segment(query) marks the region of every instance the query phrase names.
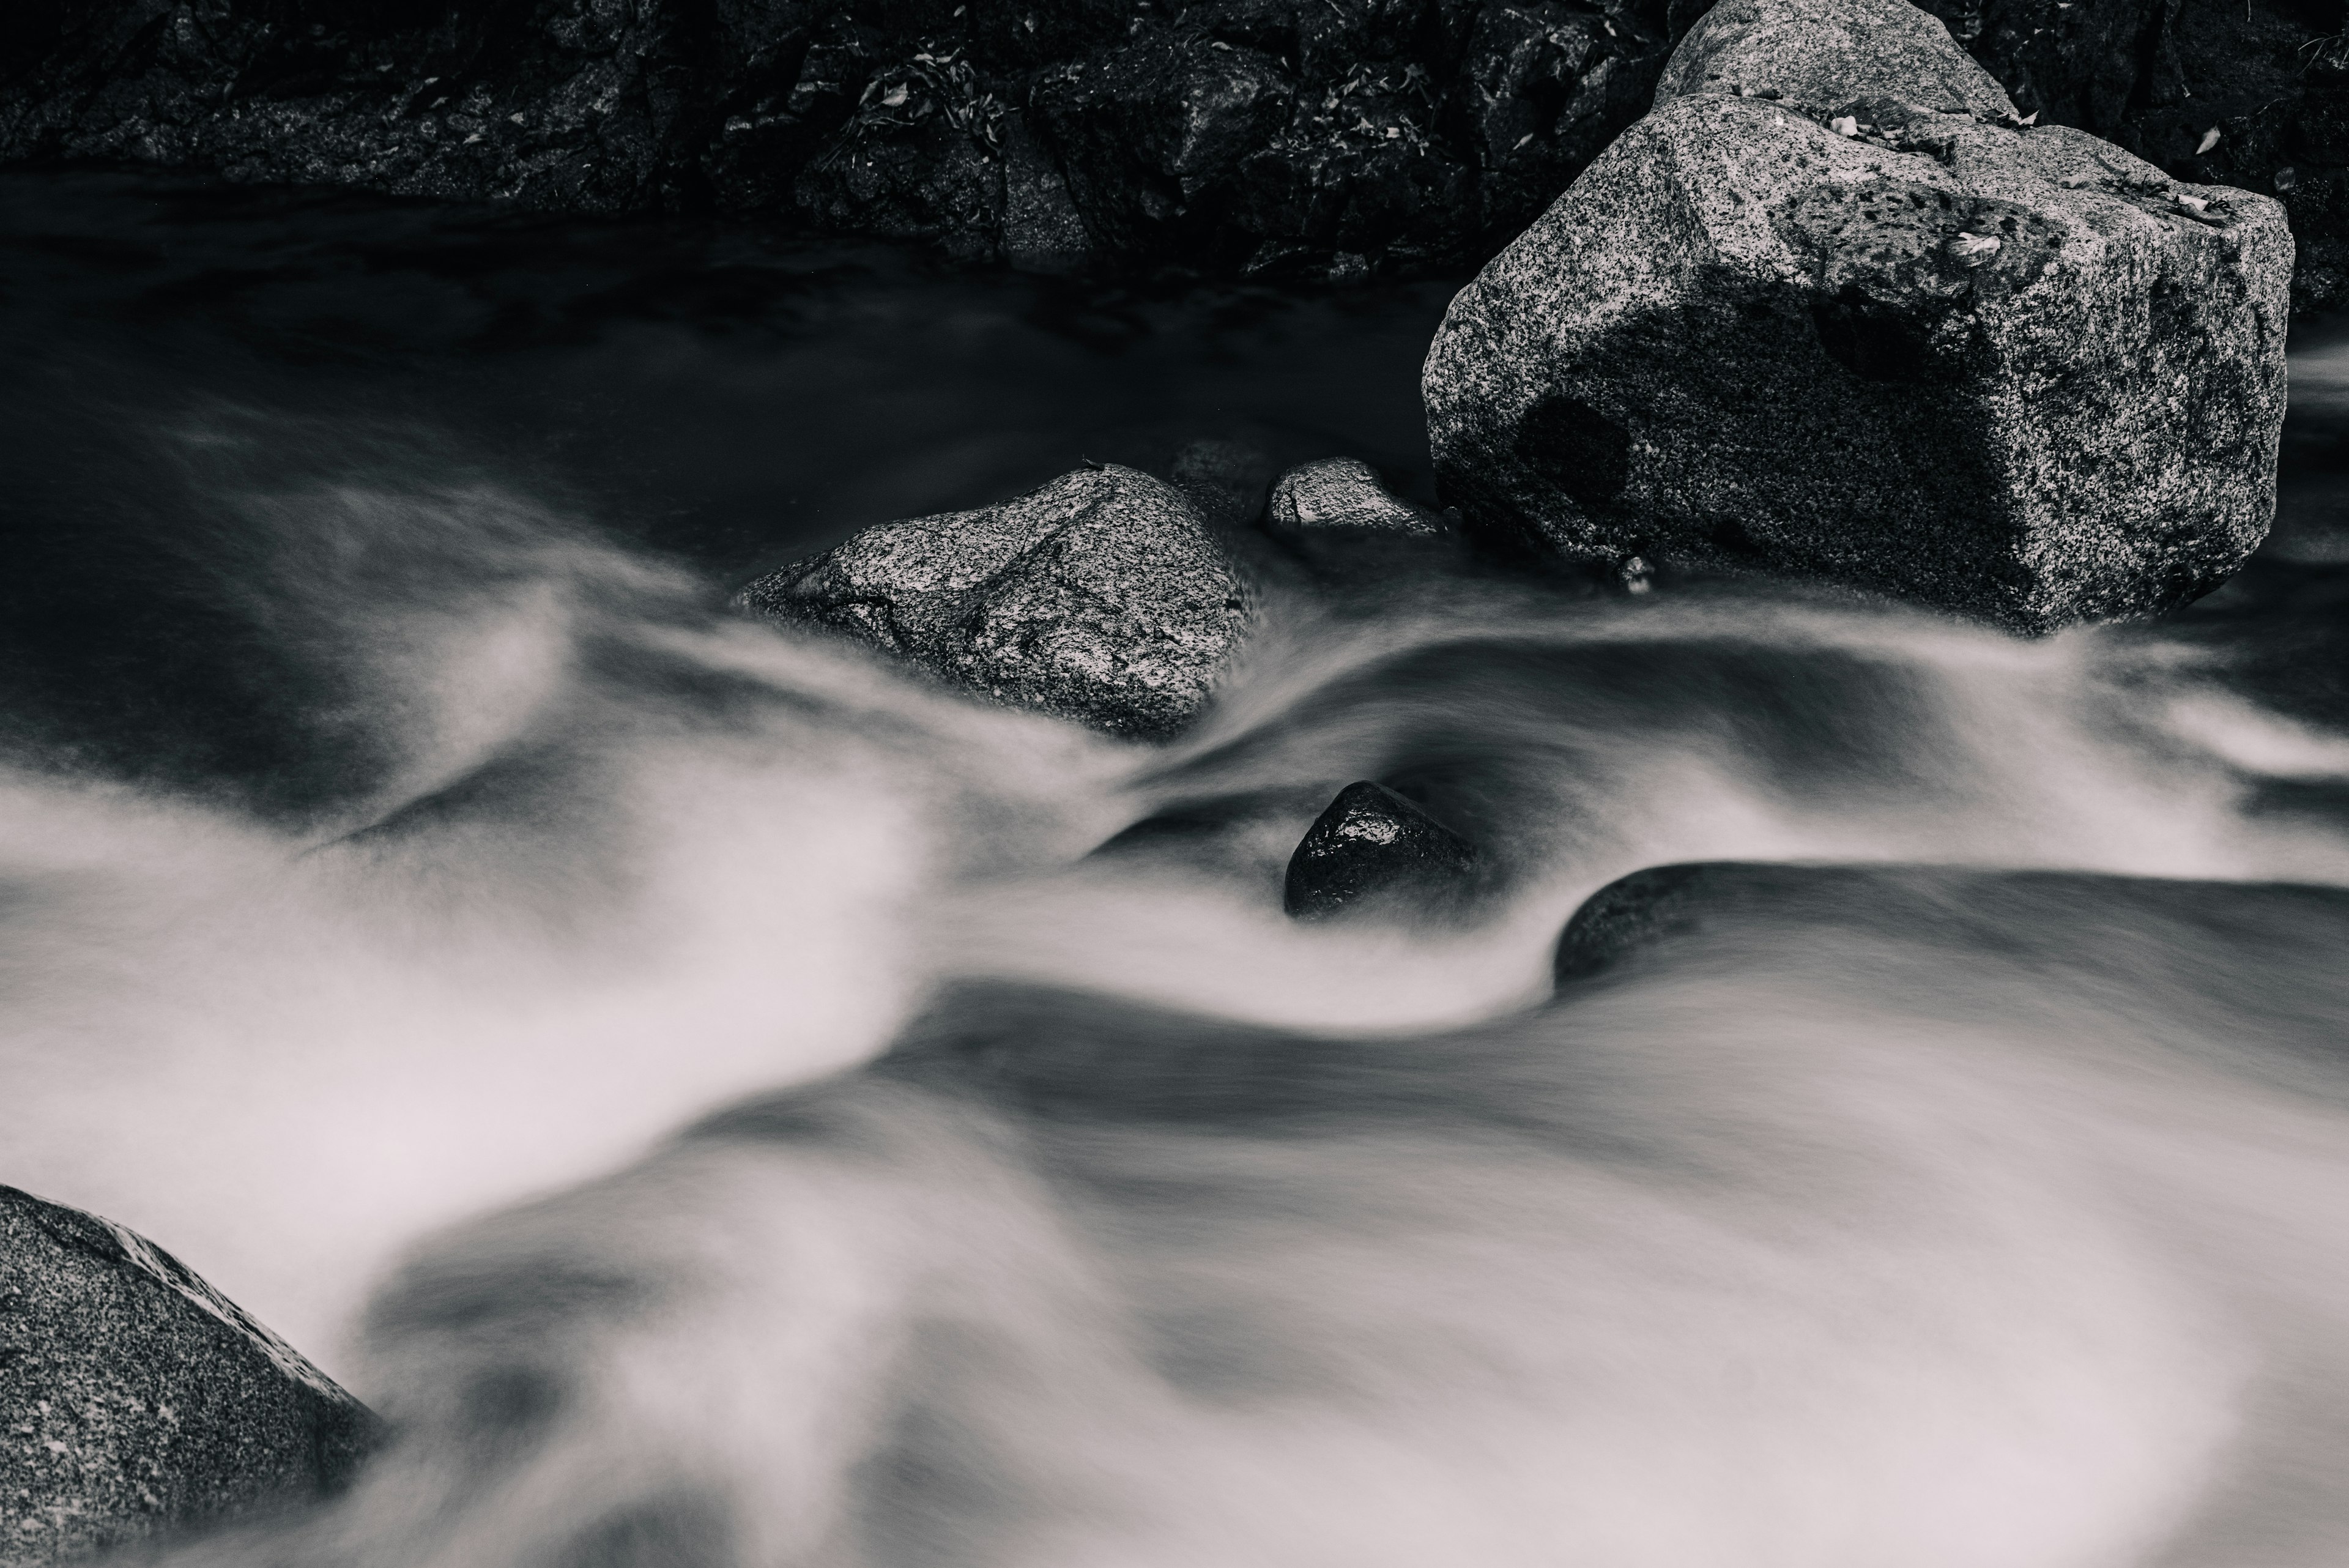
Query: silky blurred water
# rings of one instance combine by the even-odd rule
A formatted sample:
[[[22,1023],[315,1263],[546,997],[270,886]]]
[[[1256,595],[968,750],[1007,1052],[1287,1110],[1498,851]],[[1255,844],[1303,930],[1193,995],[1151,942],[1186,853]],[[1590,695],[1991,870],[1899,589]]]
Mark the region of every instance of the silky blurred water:
[[[2194,928],[2116,902],[2024,907],[1995,942],[1928,923],[1849,938],[1788,922],[1683,973],[1551,1003],[1550,950],[1583,897],[1640,866],[1708,858],[2041,867],[2229,882],[2349,885],[2349,349],[2319,329],[2298,345],[2277,535],[2235,584],[2166,620],[2023,642],[1937,618],[1746,583],[1676,585],[1638,598],[1464,569],[1284,587],[1212,711],[1174,743],[1145,749],[946,695],[854,649],[729,618],[733,586],[871,522],[997,499],[1093,458],[1160,467],[1190,439],[1245,438],[1285,462],[1344,452],[1427,495],[1415,370],[1448,292],[1130,294],[946,268],[905,253],[574,223],[103,175],[0,178],[5,807],[0,807],[0,1179],[141,1229],[429,1438],[437,1378],[480,1348],[399,1325],[362,1346],[359,1303],[417,1245],[487,1267],[554,1246],[662,1279],[719,1258],[700,1317],[574,1351],[612,1378],[541,1466],[426,1522],[415,1476],[364,1494],[331,1561],[543,1562],[621,1494],[700,1501],[631,1562],[2313,1564],[2349,1535],[2316,1481],[2340,1459],[2343,1127],[2334,950],[2261,915]],[[1394,1064],[1402,1108],[1295,1135],[1228,1116],[1171,1128],[1129,1110],[993,1133],[894,1089],[845,1091],[884,1152],[843,1173],[778,1133],[785,1156],[684,1152],[464,1241],[424,1243],[438,1228],[612,1172],[709,1111],[868,1062],[950,981],[1110,995],[1154,1018],[1044,1001],[1026,1029],[1198,1052],[1205,1081],[1300,1031]],[[1482,849],[1483,879],[1462,904],[1299,927],[1279,911],[1287,853],[1338,788],[1366,776],[1406,792]],[[964,1350],[883,1355],[925,1269],[958,1282]],[[952,1412],[951,1443],[875,1437],[906,1408]],[[2244,1023],[2242,997],[2291,993],[2292,1029]],[[2097,920],[2127,964],[2071,956]]]

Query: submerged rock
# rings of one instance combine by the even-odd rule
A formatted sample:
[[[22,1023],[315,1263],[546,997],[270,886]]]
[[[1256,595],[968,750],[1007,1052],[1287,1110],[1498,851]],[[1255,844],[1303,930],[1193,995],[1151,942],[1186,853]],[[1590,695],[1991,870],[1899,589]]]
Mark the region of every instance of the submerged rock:
[[[1336,529],[1433,538],[1444,531],[1440,519],[1392,495],[1368,463],[1350,458],[1331,458],[1302,464],[1285,472],[1274,485],[1269,504],[1269,522],[1278,529],[1293,532]]]
[[[0,1566],[31,1568],[275,1501],[293,1501],[339,1486],[376,1439],[376,1418],[318,1370],[164,1251],[114,1223],[0,1186]]]
[[[2266,928],[2258,946],[2270,952],[2330,952],[2349,913],[2349,891],[2337,887],[2179,880],[2086,872],[1905,864],[1813,864],[1722,861],[1654,866],[1630,874],[1594,892],[1569,919],[1555,953],[1555,976],[1561,988],[1651,964],[1732,950],[1752,954],[1758,941],[1776,941],[1822,960],[1872,942],[1924,940],[1937,969],[1955,950],[2041,965],[2101,963],[2122,974],[2139,969],[2158,953],[2201,950],[2220,930]],[[1904,982],[1873,955],[1863,965],[1895,990]]]
[[[2184,184],[2082,131],[2021,125],[2002,90],[1926,15],[1898,0],[1724,0],[1689,34],[1667,67],[1655,107],[1454,300],[1427,358],[1423,388],[1440,479],[1475,527],[1509,544],[1578,558],[1755,567],[1860,586],[2032,631],[2171,607],[2224,581],[2263,535],[2272,513],[2292,242],[2275,202],[2236,190]]]
[[[1325,917],[1370,896],[1421,887],[1449,888],[1475,868],[1475,846],[1427,815],[1413,802],[1371,781],[1361,781],[1345,787],[1314,823],[1292,856],[1286,875],[1283,907],[1289,916],[1306,919]]]
[[[1014,705],[1030,707],[1135,738],[1159,738],[1181,727],[1204,705],[1214,680],[1247,629],[1250,615],[1246,586],[1195,508],[1179,490],[1136,470],[1112,465],[1071,472],[1029,494],[992,506],[868,527],[825,555],[751,583],[737,597],[738,607],[772,618],[834,628],[901,655],[952,682]]]

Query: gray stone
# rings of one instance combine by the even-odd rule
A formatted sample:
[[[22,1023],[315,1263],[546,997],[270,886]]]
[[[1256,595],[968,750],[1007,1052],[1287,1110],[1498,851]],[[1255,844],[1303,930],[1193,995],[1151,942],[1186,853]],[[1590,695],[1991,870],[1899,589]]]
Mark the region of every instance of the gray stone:
[[[2076,130],[2022,127],[2000,88],[1927,16],[1898,0],[1726,0],[1693,29],[1668,67],[1657,104],[1454,300],[1427,358],[1423,389],[1444,493],[1488,537],[1573,557],[1753,567],[1849,584],[2033,630],[2174,607],[2224,581],[2264,535],[2272,513],[2292,242],[2275,202],[2236,190],[2175,183],[2150,166]]]
[[[1269,504],[1269,520],[1276,528],[1295,532],[1336,529],[1430,537],[1445,532],[1440,519],[1390,494],[1371,465],[1353,458],[1330,458],[1299,465],[1284,473],[1275,484]]]
[[[1181,727],[1198,711],[1251,618],[1247,587],[1192,504],[1175,488],[1136,470],[1112,465],[1071,472],[1029,494],[988,507],[886,524],[864,530],[825,555],[752,583],[737,597],[738,608],[773,618],[834,628],[904,656],[949,681],[1014,705],[1030,707],[1134,738],[1159,738]]]
[[[0,1186],[0,1568],[32,1568],[274,1503],[290,1502],[339,1486],[376,1440],[375,1417],[309,1363],[160,1248],[113,1222]]]

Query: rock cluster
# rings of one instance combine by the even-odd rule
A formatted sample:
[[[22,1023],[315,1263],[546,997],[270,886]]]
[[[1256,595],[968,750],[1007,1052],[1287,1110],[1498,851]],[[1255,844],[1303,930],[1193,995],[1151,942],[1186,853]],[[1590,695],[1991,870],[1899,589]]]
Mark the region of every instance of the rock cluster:
[[[753,582],[738,596],[738,607],[759,616],[844,630],[971,691],[1136,738],[1163,738],[1195,715],[1249,621],[1247,591],[1232,562],[1184,493],[1140,471],[1111,465],[1072,472],[1029,494],[997,505],[869,527],[822,556]]]
[[[2263,535],[2272,512],[2292,243],[2276,202],[2241,191],[2185,184],[2080,131],[2023,125],[1999,85],[1904,0],[1724,0],[1683,40],[1663,76],[1656,106],[1457,297],[1430,352],[1423,389],[1444,493],[1488,539],[1575,558],[1757,568],[1858,586],[2033,631],[2174,607],[2224,581]]]
[[[311,1365],[161,1250],[114,1223],[0,1186],[0,1568],[34,1568],[272,1502],[294,1501],[338,1486],[374,1444],[374,1417]]]

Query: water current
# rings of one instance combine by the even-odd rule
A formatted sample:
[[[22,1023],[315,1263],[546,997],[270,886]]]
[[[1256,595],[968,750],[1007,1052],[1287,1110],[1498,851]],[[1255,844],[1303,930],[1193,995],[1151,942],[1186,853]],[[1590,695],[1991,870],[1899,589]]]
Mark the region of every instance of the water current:
[[[1150,1564],[2315,1565],[2349,1560],[2348,907],[2331,896],[2059,877],[1860,886],[1836,908],[1759,905],[1718,940],[1553,1000],[1552,949],[1582,898],[1639,867],[1702,859],[1917,865],[2349,887],[2349,340],[2313,327],[2297,340],[2278,529],[2238,580],[2173,617],[2027,642],[1922,614],[1751,583],[1674,584],[1637,598],[1474,571],[1283,587],[1211,711],[1174,742],[1144,748],[952,697],[851,647],[730,618],[734,586],[872,522],[1000,499],[1093,458],[1161,468],[1185,441],[1229,435],[1288,462],[1347,453],[1432,500],[1415,373],[1450,289],[1120,291],[953,269],[908,254],[86,174],[0,178],[0,1180],[107,1214],[160,1241],[419,1436],[306,1545],[240,1562]],[[1301,926],[1280,912],[1287,854],[1337,789],[1362,777],[1404,789],[1485,854],[1473,900]],[[555,1412],[522,1424],[466,1400],[525,1365]],[[921,1019],[891,1066],[843,1079]]]

